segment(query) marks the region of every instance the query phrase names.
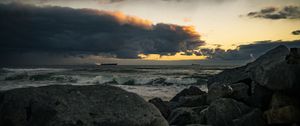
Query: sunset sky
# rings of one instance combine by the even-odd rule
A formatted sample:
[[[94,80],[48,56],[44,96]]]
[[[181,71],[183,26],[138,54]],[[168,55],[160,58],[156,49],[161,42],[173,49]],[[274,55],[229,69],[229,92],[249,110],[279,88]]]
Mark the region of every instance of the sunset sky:
[[[0,3],[1,29],[0,43],[2,52],[0,58],[5,59],[4,64],[17,64],[21,62],[27,64],[80,64],[100,62],[115,62],[126,65],[131,64],[184,64],[199,63],[208,64],[212,62],[216,64],[229,63],[243,63],[251,61],[269,49],[281,44],[287,45],[289,47],[300,47],[300,0],[3,0]]]

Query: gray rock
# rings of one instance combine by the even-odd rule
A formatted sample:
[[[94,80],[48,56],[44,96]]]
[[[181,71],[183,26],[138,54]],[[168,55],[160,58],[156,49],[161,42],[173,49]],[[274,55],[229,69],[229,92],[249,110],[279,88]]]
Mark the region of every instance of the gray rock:
[[[172,102],[178,102],[180,97],[186,96],[201,95],[207,93],[203,91],[201,91],[198,87],[192,86],[183,90],[177,94],[175,94],[177,95],[170,100]]]
[[[154,99],[150,99],[149,102],[153,104],[153,106],[154,104],[156,108],[157,107],[163,116],[167,119],[171,111],[170,107],[166,104],[167,103],[162,100],[163,99],[157,98],[152,98]]]
[[[233,92],[232,92],[230,97],[237,100],[242,101],[246,101],[249,97],[249,96],[251,93],[251,91],[248,85],[244,83],[238,83],[234,84],[231,84],[230,87],[232,88]]]
[[[203,106],[199,107],[189,107],[191,108],[186,107],[178,108],[172,111],[170,116],[169,117],[169,123],[170,125],[174,125],[183,126],[187,124],[196,124],[200,123],[200,124],[205,122],[205,120],[200,120],[204,118],[201,118],[200,115],[201,111],[207,107],[208,106]]]
[[[249,80],[250,76],[246,71],[245,72],[246,66],[242,66],[244,67],[239,67],[231,69],[224,70],[224,71],[214,76],[209,78],[207,84],[209,88],[213,84],[230,84],[235,83],[242,82],[246,81],[246,84]]]
[[[0,125],[3,126],[84,126],[130,126],[167,126],[168,124],[157,109],[151,104],[145,101],[136,94],[127,92],[117,87],[105,86],[66,86],[50,86],[34,88],[30,88],[16,89],[3,92],[0,93]]]
[[[257,109],[253,109],[252,111],[246,114],[239,118],[233,120],[234,126],[266,126],[266,123],[263,119],[263,118],[261,110]]]
[[[177,105],[179,107],[194,107],[207,105],[207,95],[206,93],[201,95],[196,95],[190,96],[180,97]]]
[[[211,103],[206,113],[207,119],[207,123],[214,126],[232,126],[233,124],[233,120],[240,117],[245,114],[249,112],[251,109],[251,108],[244,104],[235,100],[226,98],[221,98]]]
[[[295,106],[299,106],[300,102],[299,104],[300,100],[292,96],[289,96],[283,93],[279,92],[275,92],[272,96],[270,104],[270,108],[275,109],[286,106],[291,105]]]
[[[208,90],[207,102],[210,103],[220,98],[223,98],[228,97],[233,93],[233,89],[229,86],[227,85],[213,84],[213,86],[212,84]]]

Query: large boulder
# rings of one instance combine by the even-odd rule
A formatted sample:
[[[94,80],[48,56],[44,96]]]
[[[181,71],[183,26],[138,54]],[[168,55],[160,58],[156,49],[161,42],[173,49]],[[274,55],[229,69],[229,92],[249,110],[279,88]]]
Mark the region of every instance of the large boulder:
[[[226,98],[223,98],[216,100],[210,104],[206,113],[207,119],[207,123],[214,126],[232,126],[233,124],[233,120],[240,117],[245,114],[252,110],[251,109],[251,108],[244,104],[235,100]]]
[[[207,102],[210,103],[220,98],[222,98],[229,97],[232,93],[233,91],[231,87],[227,85],[223,84],[222,85],[220,84],[213,84],[209,87],[208,91]]]
[[[250,95],[246,101],[245,102],[251,106],[254,107],[261,108],[262,110],[266,110],[269,106],[269,104],[271,100],[273,92],[273,91],[254,82],[252,82],[251,87],[251,91]]]
[[[287,124],[291,124],[295,123],[300,122],[300,112],[299,108],[295,106],[289,105],[290,106],[286,106],[278,108],[271,108],[271,109],[264,112],[264,116],[267,120],[267,123],[272,125]]]
[[[72,86],[68,85],[62,86],[54,85],[56,86],[48,86],[44,87],[16,89],[3,92],[0,93],[0,125],[3,126],[100,126],[165,126],[169,125],[157,109],[151,104],[145,101],[140,97],[134,93],[130,93],[119,88],[110,86]]]

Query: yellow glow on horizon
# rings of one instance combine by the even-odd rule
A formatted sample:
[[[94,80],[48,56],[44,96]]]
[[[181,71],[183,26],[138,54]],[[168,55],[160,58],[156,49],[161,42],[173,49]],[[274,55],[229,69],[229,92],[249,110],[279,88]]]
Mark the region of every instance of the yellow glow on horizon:
[[[144,60],[158,60],[169,61],[184,60],[203,60],[207,58],[206,56],[198,56],[194,54],[192,55],[182,55],[185,53],[181,52],[179,52],[174,55],[166,56],[162,56],[158,54],[148,54],[150,55],[141,54],[137,55],[140,57]]]

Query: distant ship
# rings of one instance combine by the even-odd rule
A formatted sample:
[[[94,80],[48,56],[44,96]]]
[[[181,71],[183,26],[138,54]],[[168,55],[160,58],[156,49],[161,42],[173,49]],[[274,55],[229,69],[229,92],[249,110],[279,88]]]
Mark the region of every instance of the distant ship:
[[[101,63],[101,66],[112,66],[119,65],[117,63]]]

